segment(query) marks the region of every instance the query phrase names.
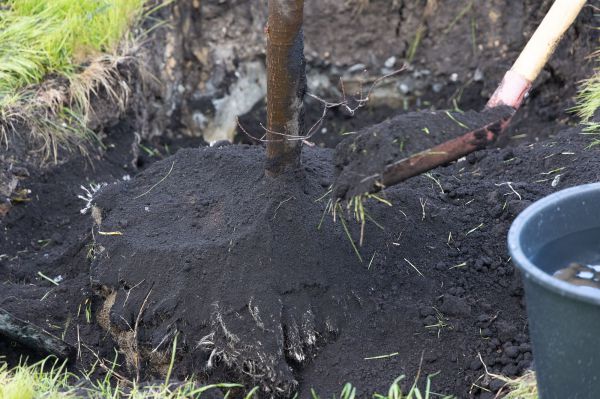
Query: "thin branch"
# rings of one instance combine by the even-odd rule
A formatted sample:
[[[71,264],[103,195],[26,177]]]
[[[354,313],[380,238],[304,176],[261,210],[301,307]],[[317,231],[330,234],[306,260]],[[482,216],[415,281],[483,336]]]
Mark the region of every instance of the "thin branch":
[[[307,141],[318,132],[318,130],[327,116],[329,110],[337,108],[342,108],[352,116],[360,109],[366,106],[371,99],[371,95],[374,89],[385,80],[402,72],[407,68],[405,64],[400,69],[379,77],[374,81],[364,96],[362,90],[362,84],[360,90],[359,97],[348,99],[345,90],[343,81],[340,77],[340,83],[342,91],[342,100],[335,102],[331,102],[321,98],[313,93],[307,92],[306,95],[320,102],[323,106],[323,111],[320,117],[304,135],[296,135],[278,132],[265,127],[261,122],[260,126],[266,132],[259,139],[248,132],[241,123],[238,117],[236,120],[237,124],[241,131],[251,139],[259,142],[268,143],[290,141],[301,141],[308,145]],[[270,135],[279,136],[282,139],[265,138]],[[357,104],[351,107],[350,103]]]

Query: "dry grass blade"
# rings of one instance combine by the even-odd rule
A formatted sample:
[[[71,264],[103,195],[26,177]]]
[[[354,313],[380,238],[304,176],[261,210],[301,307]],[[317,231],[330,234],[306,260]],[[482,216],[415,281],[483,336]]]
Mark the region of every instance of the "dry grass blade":
[[[134,199],[138,199],[148,194],[149,193],[156,187],[169,177],[169,176],[173,170],[175,161],[173,161],[171,166],[167,174],[156,183],[152,186],[145,192],[135,197],[134,198]]]
[[[345,233],[352,246],[352,247],[358,258],[361,264],[362,262],[363,264],[363,260],[361,255],[353,239],[349,230],[346,222],[343,216],[343,211],[340,204],[338,202],[336,205],[340,212],[340,220],[343,227]]]
[[[514,399],[538,399],[538,392],[535,374],[535,372],[531,370],[526,371],[521,377],[511,378],[489,372],[487,366],[483,360],[481,354],[478,354],[479,359],[484,368],[485,374],[480,377],[480,379],[484,377],[496,379],[505,383],[503,387],[499,390],[495,396],[495,398]]]

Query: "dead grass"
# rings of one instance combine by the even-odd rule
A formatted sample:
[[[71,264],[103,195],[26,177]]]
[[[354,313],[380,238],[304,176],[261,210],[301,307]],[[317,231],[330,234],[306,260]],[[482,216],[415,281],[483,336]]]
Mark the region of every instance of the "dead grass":
[[[85,153],[86,144],[95,137],[89,126],[95,116],[92,104],[94,99],[99,98],[117,108],[120,113],[124,111],[131,94],[126,77],[122,75],[118,67],[127,64],[132,70],[138,66],[131,54],[135,53],[138,40],[129,32],[150,10],[145,9],[145,0],[54,0],[50,2],[43,0],[10,0],[0,11],[0,79],[0,143],[7,147],[13,135],[25,132],[27,141],[43,161],[52,160],[57,162],[60,148],[68,150],[78,149]]]
[[[534,371],[528,370],[523,376],[516,378],[509,378],[501,376],[496,376],[496,378],[501,380],[506,383],[505,387],[499,392],[498,398],[511,399],[538,399],[538,394],[535,375]]]
[[[477,388],[490,392],[488,390],[480,385],[481,381],[489,383],[492,380],[498,380],[504,383],[504,384],[496,394],[494,398],[513,399],[538,399],[538,392],[535,372],[532,370],[527,370],[522,376],[518,377],[512,378],[497,374],[490,373],[480,354],[479,353],[479,358],[484,368],[484,374],[479,377],[472,385],[472,389]]]

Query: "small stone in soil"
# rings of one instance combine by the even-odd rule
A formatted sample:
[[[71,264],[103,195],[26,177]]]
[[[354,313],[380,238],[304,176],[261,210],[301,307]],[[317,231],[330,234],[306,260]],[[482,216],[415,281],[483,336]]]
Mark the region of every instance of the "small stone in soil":
[[[510,346],[506,348],[504,352],[509,358],[515,358],[518,356],[519,352],[519,348],[514,346]]]
[[[438,358],[438,355],[435,353],[431,352],[424,355],[424,361],[427,363],[431,363],[435,362]]]
[[[470,307],[463,298],[460,298],[453,295],[444,295],[443,302],[441,308],[442,313],[447,314],[453,316],[468,316],[471,311]]]
[[[470,362],[469,368],[474,371],[476,371],[482,368],[482,364],[480,360],[478,359],[476,359]]]
[[[506,383],[504,381],[496,379],[495,379],[493,380],[492,380],[489,386],[492,391],[496,392],[502,388]]]

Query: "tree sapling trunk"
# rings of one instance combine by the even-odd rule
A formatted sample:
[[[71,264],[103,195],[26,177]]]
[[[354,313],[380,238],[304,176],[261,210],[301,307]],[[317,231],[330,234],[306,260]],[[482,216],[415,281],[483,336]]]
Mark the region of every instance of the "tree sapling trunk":
[[[302,142],[301,137],[305,134],[304,111],[303,101],[306,90],[306,81],[303,36],[302,28],[304,0],[268,0],[269,17],[266,31],[267,37],[267,79],[268,83],[267,92],[267,160],[266,169],[268,174],[276,176],[288,168],[293,168],[299,165]]]

